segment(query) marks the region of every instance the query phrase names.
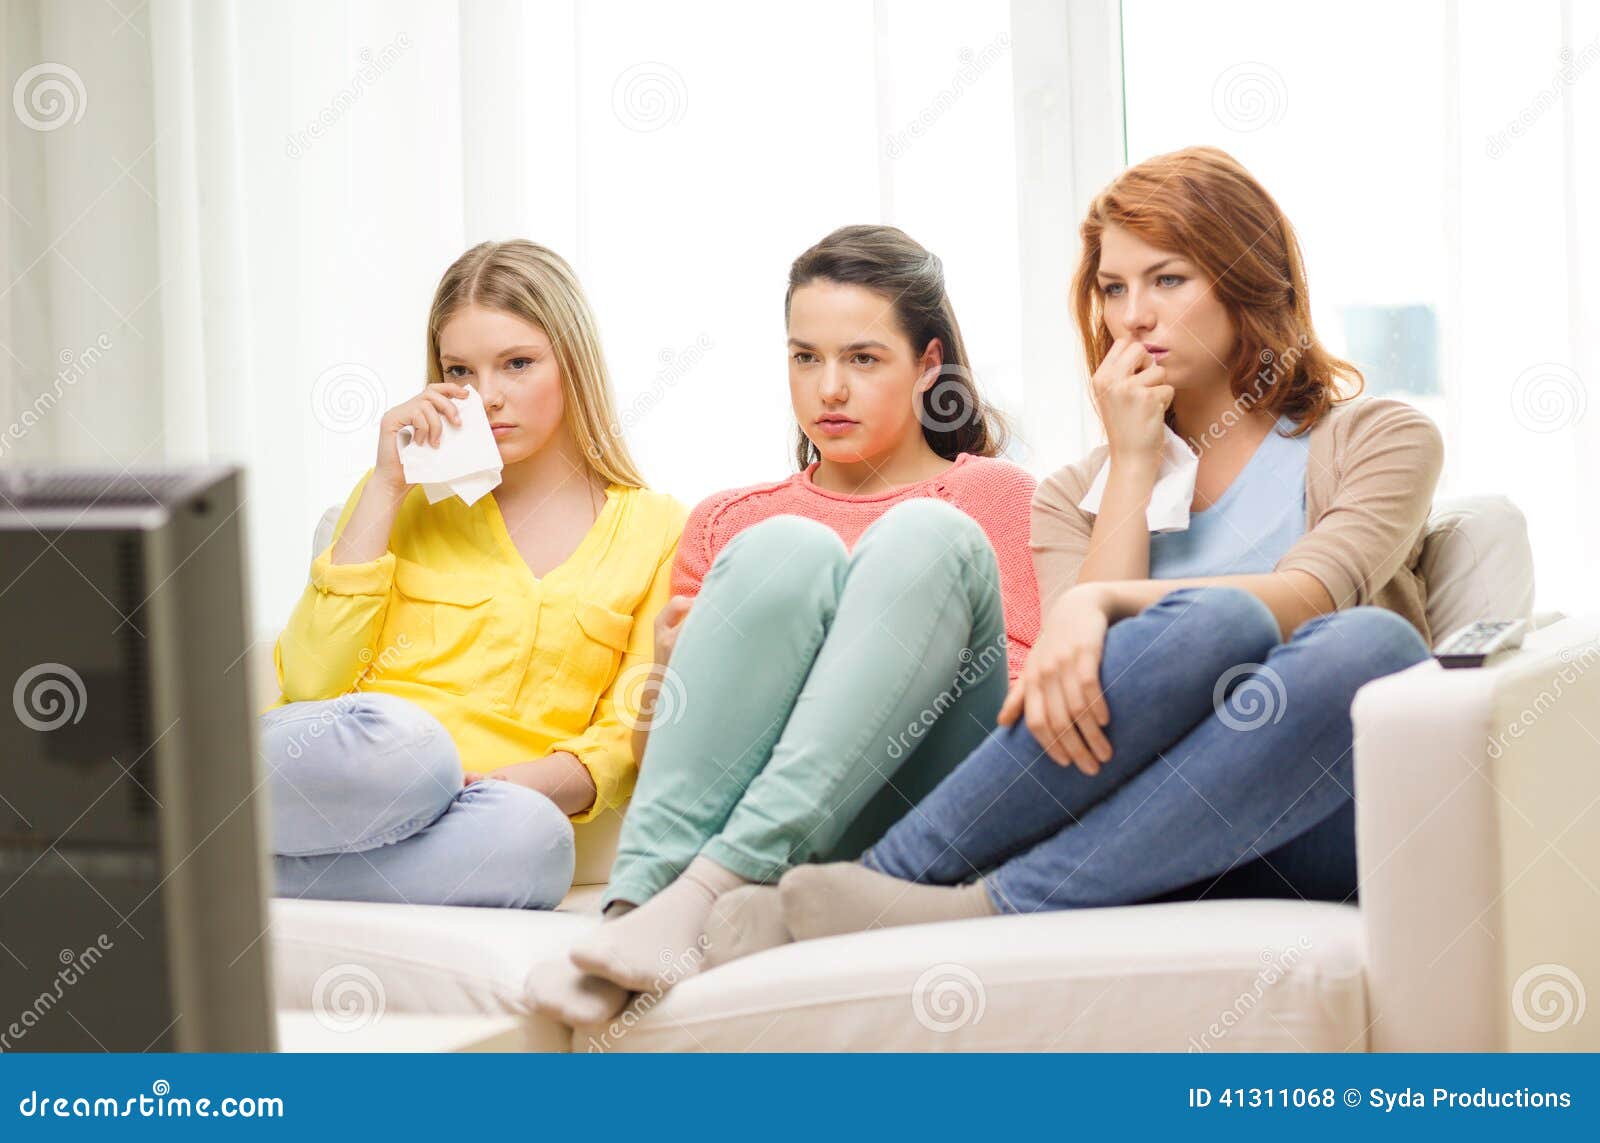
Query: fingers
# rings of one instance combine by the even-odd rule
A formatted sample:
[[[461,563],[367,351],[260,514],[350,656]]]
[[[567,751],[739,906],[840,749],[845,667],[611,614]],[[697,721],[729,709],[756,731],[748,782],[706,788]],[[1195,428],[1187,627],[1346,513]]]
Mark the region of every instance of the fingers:
[[[678,626],[688,614],[693,602],[692,597],[682,596],[673,596],[663,610],[667,617],[669,626]]]
[[[424,398],[429,401],[453,424],[458,426],[462,423],[459,409],[452,397],[436,389],[430,389],[424,391]]]
[[[1079,714],[1076,704],[1071,701],[1067,685],[1072,676],[1064,673],[1047,681],[1043,688],[1046,698],[1047,716],[1056,749],[1050,752],[1058,763],[1075,765],[1086,774],[1092,776],[1099,771],[1099,762],[1086,743],[1079,727]]]
[[[425,430],[419,434],[423,439],[423,443],[435,447],[442,437],[442,422],[439,412],[425,402],[418,407],[418,413],[425,423]]]
[[[1025,725],[1036,740],[1056,762],[1063,761],[1053,753],[1053,735],[1049,726],[1043,692],[1039,684],[1036,673],[1029,673],[1024,675],[1023,684],[1022,717]]]
[[[1149,364],[1153,363],[1153,359],[1141,341],[1135,338],[1129,337],[1120,340],[1122,347],[1119,353],[1118,364],[1121,375],[1126,376],[1133,374]]]
[[[1116,360],[1118,364],[1125,367],[1140,354],[1146,353],[1142,343],[1136,339],[1128,336],[1124,336],[1114,341],[1112,350],[1107,355],[1108,360]]]
[[[1099,676],[1100,663],[1097,655],[1085,655],[1080,658],[1080,680],[1088,711],[1098,726],[1103,727],[1108,726],[1110,721],[1109,706],[1105,698]]]
[[[1135,350],[1141,353],[1145,352],[1142,345],[1133,339],[1125,337],[1115,340],[1095,373],[1095,378],[1099,380],[1099,388],[1105,388],[1131,371],[1130,364],[1128,360]]]
[[[1116,342],[1117,347],[1105,360],[1095,375],[1095,390],[1097,397],[1103,399],[1115,393],[1136,393],[1154,385],[1164,383],[1166,373],[1139,341]]]
[[[425,389],[421,395],[397,410],[401,418],[395,429],[411,427],[413,444],[436,446],[442,441],[444,421],[448,421],[457,427],[461,426],[461,412],[452,397],[466,394],[465,387],[454,383],[442,382]]]
[[[1090,709],[1081,674],[1075,671],[1069,671],[1064,679],[1074,727],[1078,732],[1096,761],[1101,764],[1109,761],[1111,756],[1110,744],[1095,716]]]
[[[1029,683],[1024,701],[1024,717],[1029,730],[1042,748],[1059,765],[1077,765],[1087,773],[1092,773],[1097,766],[1066,714],[1064,701],[1052,679],[1037,678]]]
[[[1140,373],[1154,365],[1154,359],[1142,342],[1135,340],[1130,340],[1130,345],[1126,355],[1125,363],[1127,375],[1131,376]]]
[[[1011,683],[997,718],[998,725],[1008,727],[1013,725],[1021,712],[1024,691],[1021,679]]]

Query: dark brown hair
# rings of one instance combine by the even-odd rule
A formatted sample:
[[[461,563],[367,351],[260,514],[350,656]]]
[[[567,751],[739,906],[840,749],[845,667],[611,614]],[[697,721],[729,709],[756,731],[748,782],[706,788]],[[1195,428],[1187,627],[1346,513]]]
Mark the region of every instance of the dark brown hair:
[[[939,455],[952,461],[962,452],[989,457],[1002,453],[1009,433],[1003,416],[983,401],[972,375],[968,355],[946,288],[941,260],[897,228],[883,225],[851,225],[836,230],[800,255],[791,266],[785,300],[786,322],[795,290],[816,280],[860,286],[879,294],[892,306],[898,324],[919,357],[935,337],[940,340],[944,356],[939,379],[922,394],[919,417],[927,444]],[[813,443],[797,425],[796,462],[802,469],[820,456]]]

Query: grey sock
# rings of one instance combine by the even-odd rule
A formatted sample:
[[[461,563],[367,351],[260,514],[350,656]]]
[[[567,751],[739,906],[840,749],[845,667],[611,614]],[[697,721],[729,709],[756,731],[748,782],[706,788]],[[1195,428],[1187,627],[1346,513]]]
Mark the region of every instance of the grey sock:
[[[675,881],[639,907],[619,917],[609,918],[575,942],[570,953],[573,963],[586,972],[601,976],[630,991],[661,993],[704,968],[705,954],[701,944],[705,922],[717,897],[749,882],[705,857],[696,857]]]
[[[721,895],[714,904],[705,926],[707,969],[793,941],[785,924],[778,888],[770,885],[747,885]]]
[[[785,925],[797,941],[878,928],[991,916],[997,913],[982,882],[954,887],[924,885],[891,877],[854,862],[797,866],[784,875],[778,886]]]
[[[617,1016],[627,1004],[629,997],[627,990],[612,982],[580,970],[565,956],[535,966],[526,985],[527,996],[534,1010],[569,1027],[606,1022]]]

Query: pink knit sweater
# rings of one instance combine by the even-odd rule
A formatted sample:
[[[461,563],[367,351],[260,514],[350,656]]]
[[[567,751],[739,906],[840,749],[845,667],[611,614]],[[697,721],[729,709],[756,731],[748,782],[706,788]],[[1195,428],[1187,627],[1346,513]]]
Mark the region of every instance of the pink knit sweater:
[[[673,574],[673,593],[692,597],[697,594],[715,557],[732,537],[751,525],[781,514],[801,515],[831,527],[850,550],[868,527],[894,505],[915,497],[934,497],[946,501],[974,518],[985,531],[997,556],[1008,647],[1009,676],[1016,679],[1041,626],[1038,590],[1029,543],[1030,507],[1036,483],[1029,473],[1011,462],[962,453],[948,470],[934,478],[872,495],[850,495],[819,488],[811,479],[816,463],[783,481],[718,492],[699,503],[690,513],[679,544]]]

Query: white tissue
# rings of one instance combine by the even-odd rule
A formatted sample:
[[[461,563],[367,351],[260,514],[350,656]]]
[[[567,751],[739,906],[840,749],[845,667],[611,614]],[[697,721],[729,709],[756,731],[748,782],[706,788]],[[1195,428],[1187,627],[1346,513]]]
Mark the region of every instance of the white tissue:
[[[1152,532],[1186,531],[1190,522],[1190,506],[1193,500],[1199,458],[1171,428],[1164,426],[1163,452],[1157,478],[1147,510],[1147,527]],[[1098,513],[1107,482],[1110,465],[1109,457],[1098,471],[1079,507],[1091,513]]]
[[[455,494],[469,506],[500,484],[503,465],[480,395],[475,388],[468,386],[468,396],[452,399],[461,413],[460,426],[444,421],[441,438],[436,446],[412,443],[413,432],[410,426],[403,426],[397,435],[400,460],[407,484],[422,484],[430,505]]]

